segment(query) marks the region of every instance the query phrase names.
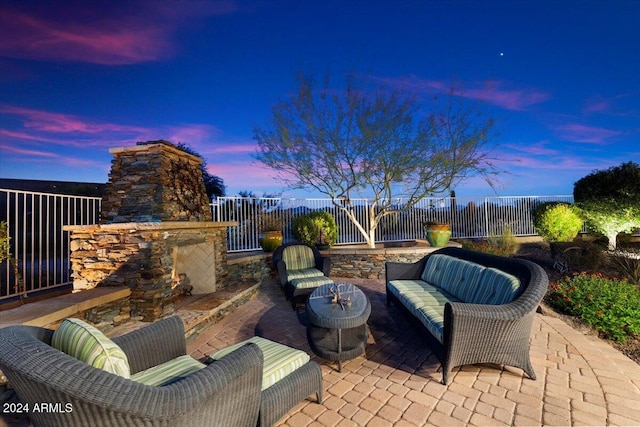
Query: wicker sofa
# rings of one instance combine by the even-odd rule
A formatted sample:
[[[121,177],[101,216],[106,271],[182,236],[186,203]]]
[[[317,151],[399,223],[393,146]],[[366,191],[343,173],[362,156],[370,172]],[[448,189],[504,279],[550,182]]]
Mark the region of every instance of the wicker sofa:
[[[452,367],[478,363],[488,363],[513,366],[523,369],[532,380],[536,378],[529,356],[531,327],[536,310],[548,287],[548,276],[540,266],[525,260],[498,256],[451,247],[447,247],[433,252],[416,263],[386,263],[386,293],[388,306],[392,303],[407,312],[425,334],[432,348],[442,364],[442,384],[448,384]]]
[[[29,416],[34,426],[163,426],[186,425],[209,426],[270,426],[301,400],[316,392],[319,402],[322,398],[322,372],[316,362],[301,360],[285,378],[276,377],[274,385],[264,388],[265,367],[276,364],[281,368],[282,360],[265,355],[263,348],[274,348],[279,352],[302,352],[264,339],[255,340],[239,344],[207,365],[187,356],[183,321],[174,316],[110,340],[105,337],[98,347],[99,356],[90,360],[93,366],[67,354],[53,347],[60,340],[51,329],[26,326],[11,326],[0,329],[0,369],[7,377],[21,402],[30,406]],[[117,361],[122,352],[126,357],[130,377],[124,377],[113,371],[121,368]],[[35,405],[63,405],[55,411],[34,411]],[[71,343],[78,342],[77,335],[69,334]],[[109,366],[96,367],[106,360]],[[89,347],[83,343],[83,356]],[[171,364],[169,368],[156,369]]]

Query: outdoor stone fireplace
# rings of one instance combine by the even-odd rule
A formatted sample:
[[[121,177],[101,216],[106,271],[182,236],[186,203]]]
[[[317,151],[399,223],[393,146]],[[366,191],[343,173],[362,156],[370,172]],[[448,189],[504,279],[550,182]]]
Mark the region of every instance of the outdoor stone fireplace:
[[[213,222],[208,200],[199,166],[202,159],[184,152],[166,141],[149,141],[132,147],[111,149],[114,158],[105,195],[102,202],[102,224],[86,226],[67,226],[63,229],[71,232],[71,258],[75,291],[102,286],[128,286],[131,290],[131,316],[141,316],[144,321],[153,321],[173,312],[175,299],[187,290],[195,294],[211,293],[228,285],[226,227],[236,224],[232,222]]]

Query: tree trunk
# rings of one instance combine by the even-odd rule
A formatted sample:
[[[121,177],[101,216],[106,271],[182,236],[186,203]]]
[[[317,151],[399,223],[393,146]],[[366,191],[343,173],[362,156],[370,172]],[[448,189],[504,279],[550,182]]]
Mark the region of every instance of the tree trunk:
[[[611,233],[607,233],[608,243],[608,249],[611,251],[615,251],[617,246],[617,233],[615,232],[609,232]]]

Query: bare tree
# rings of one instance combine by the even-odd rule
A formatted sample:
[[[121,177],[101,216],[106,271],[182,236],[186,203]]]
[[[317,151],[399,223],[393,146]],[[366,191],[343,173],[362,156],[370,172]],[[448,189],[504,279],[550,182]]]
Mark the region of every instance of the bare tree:
[[[312,77],[299,75],[297,93],[273,106],[271,122],[267,126],[254,128],[254,137],[258,143],[257,159],[278,172],[282,180],[291,188],[311,188],[331,198],[335,206],[343,211],[364,237],[369,247],[375,247],[375,230],[383,217],[411,208],[424,197],[449,191],[461,181],[472,176],[482,175],[490,184],[495,172],[486,148],[490,140],[493,121],[484,119],[478,111],[463,108],[452,91],[444,109],[427,114],[414,96],[402,92],[379,89],[368,91],[358,86],[352,77],[347,77],[344,90],[331,89],[328,77],[320,90],[315,90]],[[358,221],[352,198],[361,194],[373,197],[368,207],[369,228]],[[393,201],[402,197],[404,204],[400,209]]]

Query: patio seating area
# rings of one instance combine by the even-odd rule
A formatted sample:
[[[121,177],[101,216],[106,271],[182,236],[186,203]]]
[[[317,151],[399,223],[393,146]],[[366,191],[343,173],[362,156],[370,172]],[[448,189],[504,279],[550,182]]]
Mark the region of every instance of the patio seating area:
[[[365,292],[372,306],[368,324],[371,332],[365,355],[343,363],[342,372],[336,371],[336,364],[314,356],[306,337],[306,316],[302,309],[295,313],[284,298],[276,280],[265,280],[258,295],[231,314],[202,332],[188,344],[188,352],[196,359],[256,335],[305,351],[321,365],[324,385],[323,405],[319,405],[312,396],[298,404],[279,421],[279,426],[359,426],[544,425],[640,425],[640,366],[599,339],[581,334],[558,318],[538,313],[535,317],[532,336],[531,359],[537,375],[537,381],[530,380],[517,368],[498,369],[494,366],[471,365],[453,369],[449,386],[442,385],[439,363],[416,327],[395,307],[386,308],[384,280],[344,279],[335,277],[333,281],[353,283]]]

